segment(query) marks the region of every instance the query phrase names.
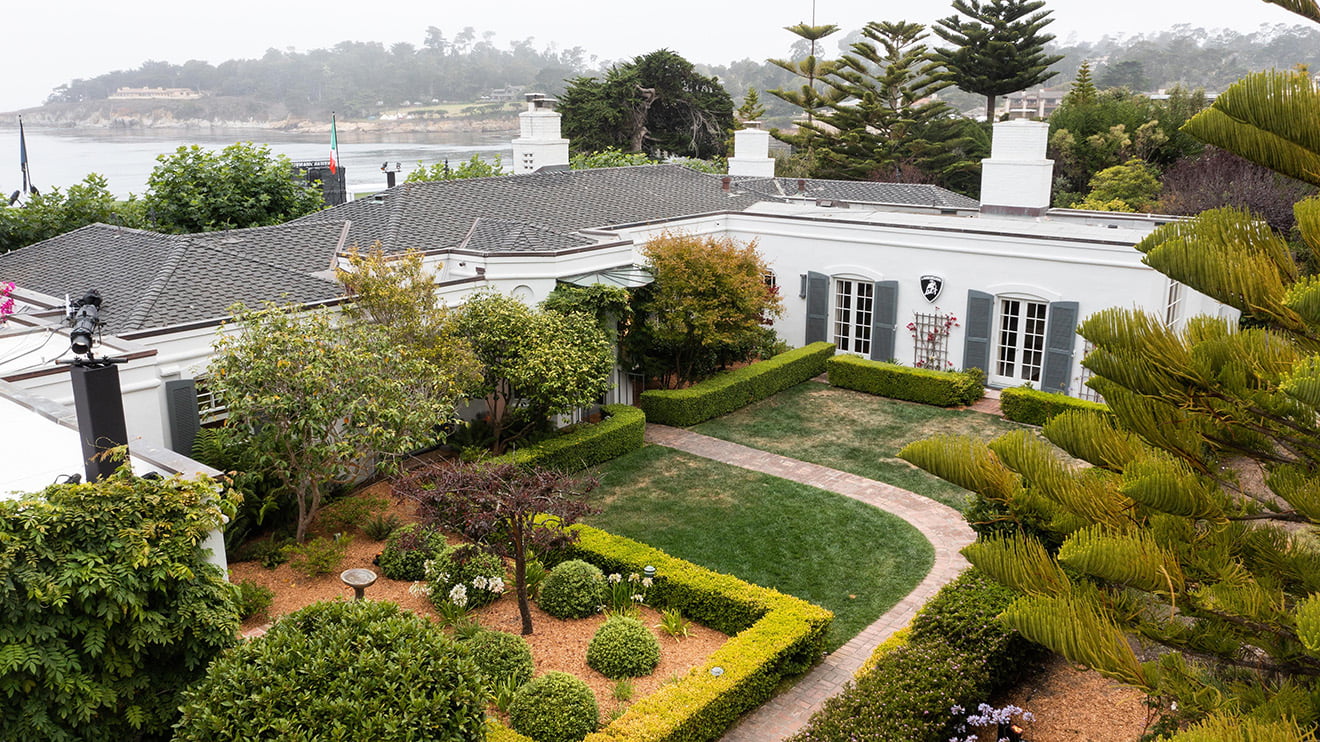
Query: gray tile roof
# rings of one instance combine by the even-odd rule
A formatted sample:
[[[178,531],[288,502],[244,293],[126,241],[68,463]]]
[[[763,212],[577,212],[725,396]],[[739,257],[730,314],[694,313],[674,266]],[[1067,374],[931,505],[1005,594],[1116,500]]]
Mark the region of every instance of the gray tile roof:
[[[735,178],[734,187],[776,200],[795,199],[829,199],[859,203],[888,204],[929,207],[975,209],[980,203],[976,200],[935,185],[811,179],[775,178]]]
[[[381,243],[386,251],[456,249],[487,253],[566,250],[598,242],[582,230],[664,220],[705,213],[743,210],[760,201],[808,197],[921,206],[976,207],[975,201],[934,186],[838,181],[805,180],[800,194],[797,179],[735,178],[729,191],[722,187],[723,176],[702,173],[676,164],[543,173],[452,181],[406,183],[372,197],[344,204],[279,226],[174,236],[96,224],[0,256],[0,278],[54,296],[81,296],[88,288],[100,289],[105,301],[103,315],[109,332],[120,333],[224,317],[233,301],[255,304],[265,300],[310,302],[338,297],[339,287],[327,274],[337,248]]]
[[[674,218],[695,214],[744,209],[763,198],[753,194],[722,191],[721,176],[702,173],[675,164],[542,173],[462,180],[406,183],[381,193],[302,218],[292,223],[348,220],[353,224],[347,244],[365,247],[379,241],[387,252],[465,247],[477,251],[503,251],[509,249],[509,234],[475,222],[488,219],[534,226],[545,250],[583,243],[572,235],[579,230]]]
[[[26,288],[55,296],[81,297],[88,289],[99,289],[104,299],[101,315],[107,333],[121,333],[228,316],[227,308],[238,300],[252,305],[267,300],[303,303],[334,298],[341,293],[334,280],[311,274],[328,270],[344,225],[328,222],[186,235],[170,235],[96,224],[0,256],[0,275]]]

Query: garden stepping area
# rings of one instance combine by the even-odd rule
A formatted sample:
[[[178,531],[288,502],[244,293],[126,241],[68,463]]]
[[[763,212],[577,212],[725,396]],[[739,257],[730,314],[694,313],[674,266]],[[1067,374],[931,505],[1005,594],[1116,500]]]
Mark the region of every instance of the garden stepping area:
[[[911,593],[860,633],[829,656],[794,685],[746,717],[723,737],[724,742],[763,742],[783,739],[800,730],[826,699],[842,690],[878,645],[907,624],[925,602],[969,565],[958,551],[976,537],[958,511],[906,490],[848,473],[743,446],[682,429],[648,423],[645,441],[724,463],[838,493],[896,515],[915,526],[935,548],[935,561],[929,573]]]

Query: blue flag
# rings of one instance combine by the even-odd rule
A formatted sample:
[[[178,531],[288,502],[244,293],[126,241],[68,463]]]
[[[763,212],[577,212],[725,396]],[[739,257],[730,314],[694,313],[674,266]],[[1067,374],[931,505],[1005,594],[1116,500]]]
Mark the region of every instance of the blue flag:
[[[31,189],[30,184],[28,158],[26,149],[25,136],[21,116],[18,117],[20,133],[20,164],[22,172],[22,191],[27,194]]]

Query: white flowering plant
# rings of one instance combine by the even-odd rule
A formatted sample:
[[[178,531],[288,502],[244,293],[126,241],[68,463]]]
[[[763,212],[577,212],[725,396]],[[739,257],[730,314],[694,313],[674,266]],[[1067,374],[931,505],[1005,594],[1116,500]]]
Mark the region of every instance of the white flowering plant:
[[[1031,722],[1036,719],[1032,713],[1012,704],[997,708],[985,703],[980,703],[975,713],[965,715],[965,708],[956,704],[949,711],[956,717],[960,717],[955,726],[956,736],[950,738],[948,742],[982,742],[976,733],[969,733],[969,729],[992,727],[996,729],[996,742],[1019,742],[1022,738],[1022,729],[1016,722]]]
[[[619,573],[612,573],[607,576],[606,585],[606,597],[608,604],[603,608],[611,615],[621,615],[635,618],[640,614],[639,606],[645,604],[647,595],[652,585],[652,578],[643,577],[637,573],[632,573],[626,577]]]
[[[505,567],[502,559],[475,546],[460,546],[451,552],[426,563],[425,594],[439,611],[445,611],[452,607],[465,611],[475,610],[491,603],[506,592]]]

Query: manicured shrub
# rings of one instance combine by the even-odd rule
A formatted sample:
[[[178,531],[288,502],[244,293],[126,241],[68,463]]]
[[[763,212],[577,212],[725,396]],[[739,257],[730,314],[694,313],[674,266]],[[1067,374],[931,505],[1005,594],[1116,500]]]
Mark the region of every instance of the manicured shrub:
[[[1051,393],[1025,387],[1017,387],[1001,390],[1000,403],[1002,414],[1008,419],[1033,425],[1043,425],[1055,416],[1063,412],[1073,410],[1108,412],[1109,408],[1104,404],[1079,399],[1062,394]]]
[[[523,637],[505,632],[488,630],[483,630],[464,642],[469,649],[475,662],[490,685],[495,685],[501,681],[510,679],[519,685],[528,682],[532,677],[534,669],[532,654],[529,645]]]
[[[371,601],[317,603],[281,619],[264,635],[230,650],[211,665],[204,680],[185,693],[175,740],[217,742],[261,739],[464,740],[480,738],[484,723],[486,694],[479,670],[466,649],[429,622],[390,603]]]
[[[826,364],[831,385],[891,398],[947,407],[973,404],[984,395],[984,372],[975,368],[964,371],[943,371],[909,367],[864,359],[856,356],[846,355],[830,358]]]
[[[334,572],[342,561],[352,537],[319,537],[289,548],[289,563],[291,568],[309,577],[321,576]]]
[[[640,404],[647,420],[651,422],[682,427],[690,426],[739,409],[818,375],[825,370],[825,362],[836,351],[833,343],[820,342],[783,353],[770,359],[724,373],[685,389],[673,390],[648,390],[641,395]]]
[[[436,530],[412,524],[397,529],[389,538],[377,562],[386,578],[395,580],[410,581],[419,581],[426,578],[425,563],[444,553],[448,548],[443,534]]]
[[[548,468],[570,473],[611,460],[642,446],[646,420],[643,411],[629,405],[606,405],[601,409],[606,418],[595,424],[580,424],[570,431],[534,444],[523,446],[507,454],[489,460],[493,463],[511,463],[523,466]]]
[[[463,545],[434,558],[427,572],[429,595],[433,603],[448,602],[459,604],[469,610],[474,610],[490,604],[504,593],[506,572],[503,559],[474,545]],[[462,602],[456,599],[461,594]]]
[[[599,628],[589,644],[586,656],[587,665],[610,678],[639,677],[651,674],[660,661],[660,647],[657,639],[640,620],[617,616],[609,619]]]
[[[599,710],[592,691],[582,680],[563,672],[550,672],[527,683],[515,695],[509,709],[509,719],[514,730],[530,737],[536,742],[576,742],[597,729]]]
[[[971,707],[1017,679],[1043,652],[995,619],[1013,600],[1012,592],[971,569],[943,588],[916,616],[904,638],[884,643],[857,674],[857,678],[813,716],[806,729],[790,739],[794,742],[849,742],[855,739],[895,739],[936,742],[949,739],[961,720],[948,711],[955,705]]]
[[[294,544],[292,539],[273,537],[245,543],[228,555],[230,562],[238,562],[255,561],[260,563],[267,569],[274,569],[288,561],[290,549]]]
[[[199,679],[211,658],[233,642],[239,623],[233,589],[216,566],[208,563],[200,545],[221,523],[223,507],[236,504],[210,480],[142,479],[125,469],[94,483],[52,485],[40,493],[0,501],[0,699],[0,738],[7,740],[122,740],[166,738],[177,716],[178,690]]]
[[[236,595],[236,605],[241,619],[246,620],[267,610],[273,602],[274,593],[271,589],[251,581],[244,580],[234,584]]]
[[[546,613],[559,618],[583,618],[599,612],[605,601],[605,580],[602,572],[598,567],[580,560],[569,560],[553,568],[541,587],[538,603]]]

